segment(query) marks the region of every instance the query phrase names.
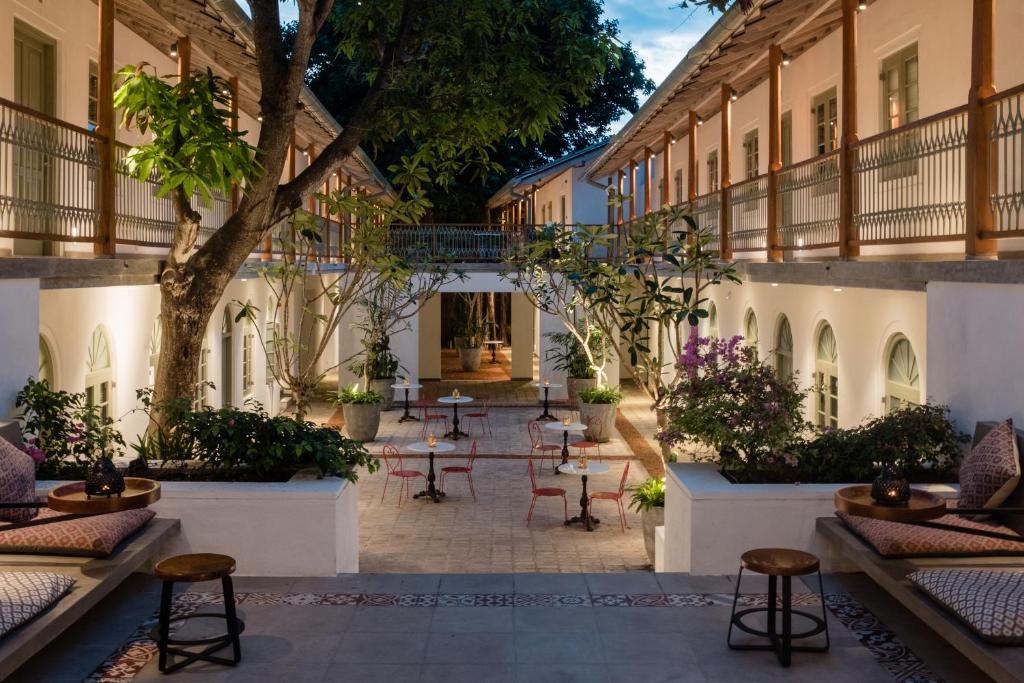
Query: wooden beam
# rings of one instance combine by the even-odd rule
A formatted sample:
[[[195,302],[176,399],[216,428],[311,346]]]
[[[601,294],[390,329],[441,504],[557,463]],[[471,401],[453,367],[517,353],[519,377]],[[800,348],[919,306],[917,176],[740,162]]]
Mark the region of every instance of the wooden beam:
[[[697,132],[699,124],[699,119],[696,111],[690,110],[688,114],[688,141],[687,194],[688,200],[692,203],[698,196],[698,165],[697,142]]]
[[[838,235],[840,258],[856,258],[859,254],[859,245],[853,243],[857,237],[854,231],[854,145],[858,142],[857,121],[857,0],[842,0],[842,91],[841,104],[840,177],[840,208]]]
[[[769,159],[767,183],[767,228],[766,243],[768,261],[779,262],[783,260],[779,230],[778,173],[782,167],[781,148],[781,74],[783,55],[781,47],[774,43],[769,49]]]
[[[614,216],[614,209],[612,203],[608,201],[607,206],[607,223],[610,225],[614,224],[615,221]],[[606,188],[611,188],[613,185],[613,181],[612,176],[608,176],[606,180]],[[609,200],[610,200],[610,196],[606,193],[606,200]]]
[[[617,218],[616,223],[620,225],[624,223],[624,203],[622,199],[625,189],[625,172],[620,168],[617,172],[617,192],[619,200],[617,210]]]
[[[969,258],[995,258],[998,252],[996,240],[982,237],[982,233],[993,230],[994,218],[988,196],[992,178],[993,164],[992,144],[989,135],[992,123],[992,108],[983,103],[984,98],[995,94],[994,75],[994,28],[995,0],[973,0],[971,78],[967,112],[967,138],[965,155],[966,167],[966,228],[965,255]]]
[[[675,140],[673,135],[670,131],[666,130],[663,135],[662,176],[660,202],[661,205],[673,205],[679,203],[680,198],[673,196],[671,180],[672,152]]]
[[[187,35],[179,37],[176,41],[177,51],[177,74],[179,83],[183,83],[188,77],[191,71],[191,43],[190,39]]]
[[[630,221],[636,220],[637,215],[637,171],[638,165],[636,161],[631,159],[629,163],[630,183]]]
[[[652,196],[652,169],[653,153],[650,147],[644,147],[644,196],[643,215],[651,214]]]
[[[719,221],[720,235],[720,253],[722,259],[727,260],[732,259],[732,253],[730,241],[730,222],[731,216],[728,190],[731,185],[731,122],[732,88],[730,84],[724,82],[721,86],[720,116],[721,130],[719,157],[720,197],[720,217]]]
[[[114,0],[98,0],[98,34],[99,50],[97,68],[98,86],[97,133],[99,139],[97,147],[99,160],[97,191],[98,223],[97,241],[94,245],[94,253],[98,255],[113,255],[116,251],[115,184],[115,158],[116,132],[113,103],[114,59]]]
[[[320,203],[321,214],[325,222],[324,247],[325,263],[332,263],[333,259],[331,253],[331,230],[332,230],[329,204],[325,201]],[[337,176],[332,174],[324,183],[322,192],[326,196],[330,196],[331,192],[331,180]]]

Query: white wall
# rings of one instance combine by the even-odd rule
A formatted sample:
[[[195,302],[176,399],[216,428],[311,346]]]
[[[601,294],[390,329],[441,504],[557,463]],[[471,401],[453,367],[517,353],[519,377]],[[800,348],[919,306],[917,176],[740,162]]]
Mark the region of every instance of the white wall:
[[[0,327],[0,347],[3,351],[3,361],[0,365],[0,419],[7,419],[15,413],[15,396],[29,377],[36,377],[39,366],[39,305],[40,293],[38,280],[26,279],[22,280],[0,280],[0,318],[6,322]]]
[[[950,405],[953,417],[960,429],[970,433],[976,421],[1014,419],[1017,424],[1024,425],[1024,362],[1021,357],[1022,340],[1024,340],[1024,285],[973,284],[933,282],[927,288],[929,379],[929,396],[933,401]]]
[[[835,292],[832,287],[745,282],[742,286],[724,284],[714,288],[710,297],[717,307],[719,332],[721,339],[743,334],[743,320],[748,308],[753,310],[757,318],[760,342],[759,355],[771,362],[779,316],[786,314],[792,330],[794,346],[794,368],[799,374],[801,386],[811,386],[815,364],[817,331],[825,320],[832,326],[839,348],[839,426],[852,426],[860,423],[868,416],[881,414],[885,383],[885,355],[888,343],[896,333],[901,333],[908,338],[916,355],[921,375],[921,396],[929,396],[928,366],[929,352],[925,292],[854,288],[847,287]],[[813,402],[810,397],[805,403],[810,419]]]

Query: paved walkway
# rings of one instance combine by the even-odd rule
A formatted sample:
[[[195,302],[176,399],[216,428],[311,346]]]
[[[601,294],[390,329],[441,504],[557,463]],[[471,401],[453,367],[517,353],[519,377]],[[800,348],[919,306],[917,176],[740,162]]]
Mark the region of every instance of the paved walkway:
[[[236,669],[201,662],[174,674],[173,681],[227,682],[339,681],[399,683],[417,681],[542,683],[546,681],[600,683],[647,681],[698,683],[784,681],[791,683],[894,683],[987,680],[956,653],[935,639],[929,629],[879,594],[870,582],[847,576],[828,577],[825,597],[833,647],[827,654],[795,653],[791,669],[781,669],[770,652],[730,652],[725,642],[733,585],[728,577],[695,577],[673,574],[347,575],[324,579],[237,579],[236,586],[240,617],[247,623],[241,639],[244,659]],[[10,679],[11,683],[90,681],[171,681],[156,670],[155,645],[146,637],[158,599],[158,581],[136,575]],[[220,597],[209,584],[195,584],[175,600],[178,614],[213,610]],[[193,622],[175,634],[179,637],[208,635],[223,624]],[[741,598],[744,606],[764,604],[764,586],[752,581]],[[795,597],[805,610],[820,611],[819,599],[798,583]]]

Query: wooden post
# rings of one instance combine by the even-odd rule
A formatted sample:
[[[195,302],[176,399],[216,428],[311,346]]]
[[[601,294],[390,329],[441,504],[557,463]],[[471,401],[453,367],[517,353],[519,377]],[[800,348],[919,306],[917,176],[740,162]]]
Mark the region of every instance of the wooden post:
[[[114,0],[98,0],[98,17],[99,51],[97,68],[98,76],[97,146],[99,161],[97,189],[98,229],[94,250],[95,255],[113,255],[116,251],[115,182],[115,160],[116,132],[113,105],[113,76]]]
[[[617,173],[617,191],[619,199],[617,210],[616,233],[616,253],[621,255],[624,244],[623,239],[623,226],[625,218],[625,209],[622,197],[623,197],[625,188],[625,172],[620,168]]]
[[[288,181],[290,182],[294,180],[297,174],[296,169],[297,160],[296,158],[298,149],[296,145],[296,137],[293,129],[288,150]],[[297,235],[294,224],[289,224],[288,231],[290,245],[286,247],[282,246],[283,258],[288,262],[293,262],[295,258],[295,244]]]
[[[854,173],[854,145],[858,142],[857,121],[857,0],[842,0],[842,87],[841,110],[840,177],[839,254],[841,258],[856,258],[859,254],[859,245],[853,244],[856,239],[854,227],[854,208],[855,196]]]
[[[687,179],[688,181],[687,192],[688,201],[692,202],[699,196],[698,191],[698,165],[697,142],[698,116],[696,111],[689,111],[688,132],[688,156]]]
[[[783,253],[779,233],[778,172],[782,168],[781,147],[781,72],[783,56],[781,46],[774,44],[769,47],[769,160],[767,182],[767,234],[766,239],[767,257],[770,262],[779,262],[783,260]]]
[[[989,198],[989,191],[991,187],[993,163],[992,144],[989,136],[992,125],[992,108],[983,103],[984,99],[996,93],[994,82],[994,24],[995,0],[973,0],[971,80],[967,109],[966,176],[966,230],[965,255],[969,258],[995,258],[998,252],[997,241],[987,235],[994,227],[994,218]]]
[[[345,213],[345,222],[346,232],[344,242],[339,244],[338,254],[344,262],[348,262],[350,258],[354,218],[352,213]],[[348,173],[346,183],[346,193],[350,196],[354,194],[353,187],[353,177]]]
[[[652,198],[652,165],[653,153],[651,149],[645,146],[644,151],[644,197],[643,214],[645,216],[651,212]]]
[[[637,169],[638,165],[635,160],[630,160],[629,166],[630,180],[630,222],[636,219],[637,215]]]
[[[333,263],[333,258],[331,252],[331,218],[329,204],[325,201],[321,203],[321,213],[325,221],[324,252],[326,263]],[[326,196],[330,196],[331,192],[331,180],[338,176],[332,175],[324,184],[322,193]]]
[[[190,38],[187,36],[178,37],[176,42],[177,48],[177,74],[179,83],[183,83],[189,76],[191,69],[191,49]]]
[[[608,201],[607,206],[607,222],[609,225],[613,225],[615,221],[614,210],[612,205],[610,201]],[[606,188],[611,188],[613,185],[613,180],[612,176],[608,176],[606,182]],[[606,194],[606,200],[610,200],[610,192]]]
[[[721,89],[721,135],[719,155],[720,177],[720,217],[719,221],[720,235],[720,255],[723,260],[728,260],[732,258],[732,253],[730,239],[730,222],[731,218],[728,189],[731,185],[731,120],[732,88],[728,83],[723,83]]]
[[[666,130],[663,135],[662,180],[660,202],[661,205],[674,205],[680,202],[681,198],[673,196],[671,180],[672,153],[674,141],[673,135],[670,131]]]
[[[231,117],[229,122],[230,130],[236,134],[239,129],[239,84],[237,76],[232,76],[228,79],[230,94],[230,111]],[[233,183],[231,194],[231,208],[233,214],[237,210],[240,202],[240,195],[237,183]]]

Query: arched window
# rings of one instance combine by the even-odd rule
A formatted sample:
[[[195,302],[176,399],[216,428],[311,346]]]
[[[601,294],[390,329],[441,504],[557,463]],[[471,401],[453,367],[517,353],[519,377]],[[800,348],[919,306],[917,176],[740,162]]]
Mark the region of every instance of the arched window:
[[[759,342],[759,336],[758,325],[755,313],[752,309],[748,309],[744,317],[744,335],[747,345],[756,350]]]
[[[232,403],[233,371],[233,351],[232,347],[233,319],[231,305],[226,305],[224,311],[221,329],[221,381],[220,390],[222,407],[229,407]]]
[[[193,405],[193,410],[199,410],[209,404],[209,361],[210,349],[208,344],[206,335],[204,334],[198,365],[197,380],[194,396]]]
[[[160,315],[157,315],[152,326],[148,350],[149,350],[149,359],[148,382],[150,387],[155,386],[155,380],[161,347],[162,335],[162,320]]]
[[[94,330],[91,336],[86,365],[85,391],[87,403],[98,408],[100,415],[104,418],[110,418],[114,412],[112,360],[108,338],[104,329],[98,325]]]
[[[920,381],[918,364],[912,347],[908,339],[901,334],[897,334],[890,340],[886,357],[885,412],[887,413],[907,405],[920,403]]]
[[[55,374],[53,359],[53,355],[49,345],[44,337],[40,334],[39,339],[39,366],[36,379],[40,382],[46,382],[49,389],[56,389]]]
[[[833,330],[827,322],[821,326],[817,336],[815,381],[816,398],[815,423],[820,427],[838,427],[838,350]]]
[[[793,361],[793,339],[790,325],[786,316],[782,315],[779,319],[777,327],[774,353],[776,374],[779,379],[785,381],[790,379],[793,375],[794,370]]]
[[[251,319],[246,317],[243,328],[242,369],[242,380],[243,396],[247,398],[253,394],[254,381],[253,375],[254,369],[253,363],[254,359],[254,331]]]
[[[719,332],[717,308],[715,304],[711,301],[708,308],[708,337],[712,338],[716,338],[719,336]]]

